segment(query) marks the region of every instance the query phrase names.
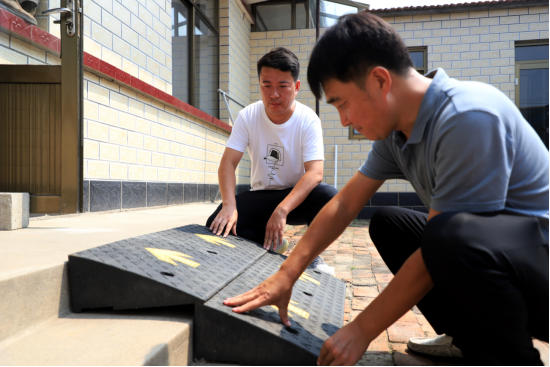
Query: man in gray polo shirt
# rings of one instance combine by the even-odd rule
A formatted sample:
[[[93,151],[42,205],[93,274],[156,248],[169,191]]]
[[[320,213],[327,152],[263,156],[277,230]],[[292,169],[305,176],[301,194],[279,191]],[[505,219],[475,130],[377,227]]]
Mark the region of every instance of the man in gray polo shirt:
[[[549,169],[548,151],[538,136],[509,99],[494,87],[474,82],[461,82],[450,79],[441,68],[423,77],[416,72],[404,43],[390,25],[370,13],[345,15],[319,39],[309,60],[308,79],[312,91],[319,99],[323,91],[328,102],[338,109],[343,126],[350,126],[375,143],[366,163],[338,195],[323,208],[278,272],[249,292],[226,300],[239,313],[269,304],[278,306],[282,322],[290,326],[287,310],[293,284],[310,262],[339,236],[386,179],[399,178],[409,180],[429,210],[427,214],[401,208],[379,209],[370,222],[371,237],[382,257],[395,276],[381,294],[352,322],[342,328],[325,342],[318,360],[318,365],[354,365],[374,339],[416,304],[438,334],[447,334],[434,339],[412,339],[408,345],[412,350],[433,355],[463,357],[478,365],[541,365],[540,355],[532,344],[532,336],[548,342],[549,307],[548,254]]]

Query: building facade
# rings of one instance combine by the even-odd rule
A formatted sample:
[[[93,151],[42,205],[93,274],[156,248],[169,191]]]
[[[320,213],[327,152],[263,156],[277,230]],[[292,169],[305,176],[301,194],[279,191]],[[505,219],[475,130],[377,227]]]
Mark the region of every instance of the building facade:
[[[83,0],[84,71],[83,98],[83,212],[158,206],[219,199],[217,172],[224,148],[231,131],[229,113],[235,118],[242,107],[260,99],[256,67],[257,60],[274,47],[284,46],[296,53],[301,63],[299,101],[315,110],[317,103],[307,84],[306,75],[309,57],[317,39],[314,14],[315,2],[267,2],[250,6],[240,0]],[[441,66],[453,79],[478,81],[494,85],[518,105],[548,142],[548,4],[538,0],[502,0],[482,3],[415,8],[371,10],[394,27],[409,47],[417,70],[423,73]],[[318,109],[323,128],[325,151],[324,181],[340,189],[348,182],[368,156],[372,142],[341,126],[336,109],[320,100]],[[3,10],[0,14],[0,64],[61,64],[59,48],[41,43],[10,25]],[[366,217],[379,206],[388,205],[423,207],[409,182],[402,180],[390,180],[383,185],[364,211]],[[369,11],[340,0],[334,3],[322,0],[320,27],[331,25],[342,12]],[[237,192],[248,190],[250,181],[250,158],[246,153],[237,170]],[[55,24],[56,16],[40,16],[38,27],[54,41],[59,37],[59,26]],[[229,112],[217,90],[222,89],[238,103],[229,100]],[[56,6],[55,1],[43,0],[38,11]],[[290,17],[289,23],[273,21]]]

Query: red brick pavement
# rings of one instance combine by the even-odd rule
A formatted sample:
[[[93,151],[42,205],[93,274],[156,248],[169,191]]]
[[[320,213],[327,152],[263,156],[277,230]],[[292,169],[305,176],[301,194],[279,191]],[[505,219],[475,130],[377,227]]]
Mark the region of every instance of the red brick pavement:
[[[351,322],[386,286],[391,280],[393,276],[381,258],[372,242],[368,233],[368,221],[360,221],[356,220],[345,230],[343,234],[322,253],[322,257],[328,265],[335,268],[336,277],[346,282],[347,286],[346,292],[344,324]],[[445,360],[433,360],[410,352],[405,345],[410,337],[431,337],[436,335],[434,330],[419,310],[415,307],[377,337],[370,345],[368,350],[357,365],[402,365],[421,366],[452,364],[456,365],[461,363],[461,359]],[[290,242],[289,253],[305,232],[307,226],[287,226],[285,236]],[[541,352],[543,361],[548,365],[548,344],[536,341],[535,345]]]

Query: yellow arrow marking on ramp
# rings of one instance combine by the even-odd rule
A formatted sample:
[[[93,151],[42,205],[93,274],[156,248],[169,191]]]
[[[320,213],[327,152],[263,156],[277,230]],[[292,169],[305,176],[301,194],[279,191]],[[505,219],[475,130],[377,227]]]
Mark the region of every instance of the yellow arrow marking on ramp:
[[[310,282],[311,282],[317,285],[320,285],[320,282],[316,280],[309,275],[304,272],[299,278],[299,280],[301,280],[307,283]]]
[[[305,273],[301,273],[303,274],[298,278],[301,280],[307,283],[308,281],[313,283],[317,285],[320,285],[320,282],[316,280],[309,275]]]
[[[196,234],[197,236],[210,243],[217,244],[215,245],[221,246],[219,245],[224,245],[231,248],[235,248],[236,246],[228,242],[224,239],[220,237],[208,235]]]
[[[145,249],[147,250],[160,260],[171,264],[177,266],[176,261],[195,268],[199,266],[199,263],[188,259],[188,258],[192,258],[191,256],[175,251],[161,249],[147,248]]]
[[[302,317],[306,319],[308,319],[310,314],[307,312],[293,305],[294,304],[298,304],[297,302],[290,300],[290,304],[288,306],[288,311],[291,311]],[[273,305],[270,306],[276,310],[278,310],[278,307]],[[290,314],[288,314],[292,317],[294,315]]]

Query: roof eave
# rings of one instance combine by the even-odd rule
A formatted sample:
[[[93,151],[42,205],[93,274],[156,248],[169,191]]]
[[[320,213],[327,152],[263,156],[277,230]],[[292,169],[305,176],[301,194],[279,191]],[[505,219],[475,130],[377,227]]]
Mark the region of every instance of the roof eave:
[[[518,1],[499,1],[478,3],[460,4],[455,4],[436,6],[417,7],[409,8],[385,9],[366,10],[380,17],[388,17],[414,15],[425,15],[449,13],[480,11],[488,10],[507,9],[521,8],[539,6],[549,6],[548,0],[520,0]]]

